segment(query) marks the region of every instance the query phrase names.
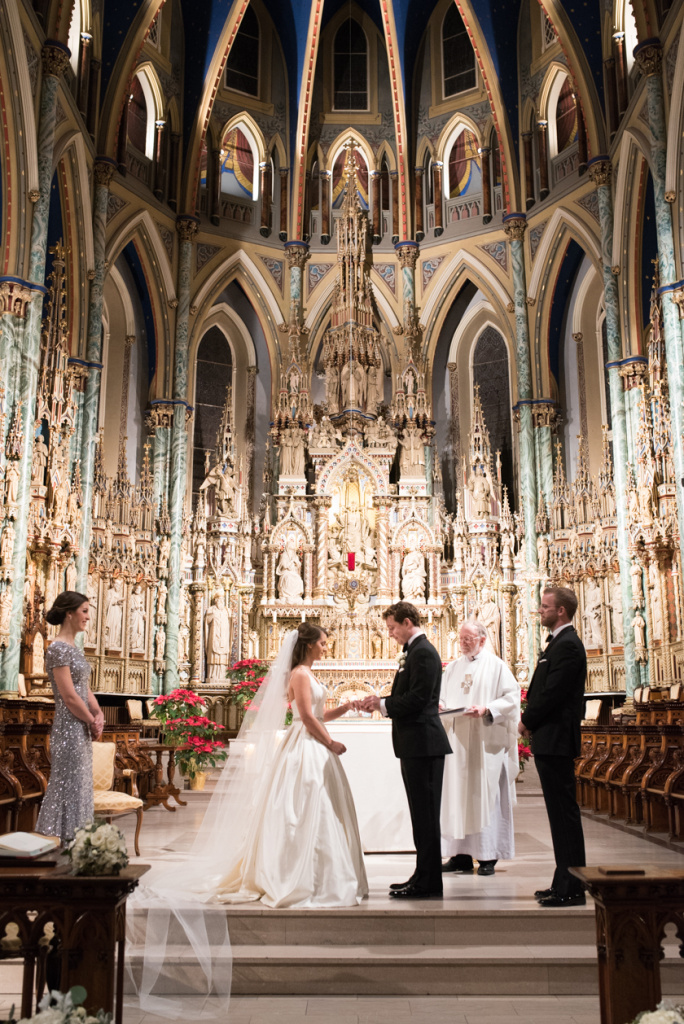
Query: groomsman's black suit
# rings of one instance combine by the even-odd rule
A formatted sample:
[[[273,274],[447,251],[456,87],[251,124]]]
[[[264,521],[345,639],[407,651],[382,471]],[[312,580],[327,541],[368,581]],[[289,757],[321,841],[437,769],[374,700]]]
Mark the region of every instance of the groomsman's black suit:
[[[542,788],[551,830],[556,866],[552,887],[559,896],[573,896],[582,892],[581,883],[568,872],[568,867],[585,865],[585,847],[580,813],[576,798],[574,760],[579,754],[581,745],[580,727],[583,716],[586,669],[586,653],[583,643],[572,626],[567,626],[551,640],[540,656],[528,690],[528,703],[521,720],[532,735],[531,745]]]
[[[416,889],[436,894],[442,891],[440,817],[444,756],[452,752],[438,712],[438,707],[442,670],[440,654],[422,633],[405,646],[406,659],[404,667],[395,674],[391,695],[385,699],[385,709],[392,722],[393,750],[399,759],[410,810],[417,857],[412,883]]]

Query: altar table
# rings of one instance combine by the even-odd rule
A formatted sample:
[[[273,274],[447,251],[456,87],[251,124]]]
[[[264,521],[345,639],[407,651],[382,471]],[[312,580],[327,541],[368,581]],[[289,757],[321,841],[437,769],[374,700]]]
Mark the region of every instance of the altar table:
[[[333,739],[343,743],[348,749],[341,759],[349,780],[356,807],[364,852],[404,852],[414,850],[408,806],[399,764],[392,747],[390,721],[340,719],[325,724]]]

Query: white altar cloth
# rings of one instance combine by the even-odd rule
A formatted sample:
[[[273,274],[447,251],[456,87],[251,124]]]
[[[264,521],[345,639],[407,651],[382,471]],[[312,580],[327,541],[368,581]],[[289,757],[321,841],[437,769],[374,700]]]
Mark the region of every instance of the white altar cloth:
[[[343,742],[347,749],[341,760],[349,780],[355,803],[364,852],[401,852],[414,850],[408,805],[401,775],[399,760],[395,756],[392,746],[390,721],[369,720],[336,720],[325,724],[329,732],[336,741]]]

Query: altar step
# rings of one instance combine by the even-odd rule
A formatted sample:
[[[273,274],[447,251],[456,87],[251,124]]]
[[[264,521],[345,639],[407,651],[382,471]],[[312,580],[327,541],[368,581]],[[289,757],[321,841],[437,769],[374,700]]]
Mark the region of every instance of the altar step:
[[[268,910],[264,908],[231,908],[227,910],[233,953],[233,990],[236,994],[377,995],[543,995],[597,994],[598,984],[593,907],[563,911],[535,909],[508,911],[448,911],[425,904],[426,910],[387,911],[345,910]],[[189,975],[193,975],[183,944],[167,948],[166,966],[173,966],[173,993],[182,993]],[[682,963],[673,944],[660,968],[664,994],[682,991]],[[140,955],[134,948],[131,958],[134,966],[139,965]]]

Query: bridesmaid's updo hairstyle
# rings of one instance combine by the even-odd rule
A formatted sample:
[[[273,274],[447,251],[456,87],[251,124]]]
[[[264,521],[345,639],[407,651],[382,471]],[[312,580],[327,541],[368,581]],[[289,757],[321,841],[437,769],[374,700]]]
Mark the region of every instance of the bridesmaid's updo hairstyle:
[[[327,631],[319,626],[305,621],[299,624],[298,629],[298,637],[293,652],[291,668],[293,669],[302,664],[307,654],[309,647],[316,642],[323,636],[327,636]]]
[[[65,591],[59,594],[46,616],[46,620],[51,625],[60,626],[64,623],[67,613],[74,612],[89,600],[87,596],[79,592],[73,591]]]

